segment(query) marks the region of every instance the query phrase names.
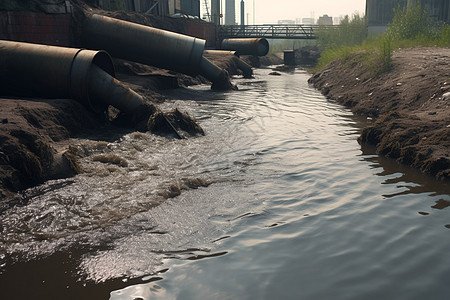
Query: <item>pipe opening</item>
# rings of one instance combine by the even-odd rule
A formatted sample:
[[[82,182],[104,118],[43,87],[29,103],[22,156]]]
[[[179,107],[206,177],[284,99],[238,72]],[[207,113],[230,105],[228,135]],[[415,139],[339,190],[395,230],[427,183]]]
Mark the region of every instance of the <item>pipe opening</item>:
[[[104,51],[83,50],[79,50],[73,58],[70,73],[70,96],[78,101],[96,113],[103,113],[106,109],[109,106],[103,102],[97,100],[91,96],[91,92],[89,88],[89,81],[92,77],[91,70],[91,66],[95,65],[111,76],[115,77],[115,72],[111,57]]]
[[[247,55],[264,56],[268,54],[269,50],[269,42],[264,38],[232,38],[228,39],[224,39],[221,44],[221,50],[232,50],[236,51],[240,55]]]

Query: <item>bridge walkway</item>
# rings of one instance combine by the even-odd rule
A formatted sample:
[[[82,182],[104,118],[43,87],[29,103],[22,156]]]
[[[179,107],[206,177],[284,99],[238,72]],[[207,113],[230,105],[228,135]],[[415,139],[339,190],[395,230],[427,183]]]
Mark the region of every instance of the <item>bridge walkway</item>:
[[[256,38],[279,39],[317,39],[315,32],[320,28],[336,28],[339,26],[307,25],[300,24],[292,25],[286,25],[277,24],[273,25],[247,25],[243,26],[239,25],[219,25],[218,32],[219,39],[232,38]]]

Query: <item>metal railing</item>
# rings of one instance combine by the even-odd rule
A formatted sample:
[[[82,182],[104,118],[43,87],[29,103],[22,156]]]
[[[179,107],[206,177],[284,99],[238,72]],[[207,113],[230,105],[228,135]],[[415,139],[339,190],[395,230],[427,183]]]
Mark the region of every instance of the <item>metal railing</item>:
[[[321,28],[335,28],[339,26],[309,25],[281,25],[277,24],[275,25],[247,25],[243,26],[239,25],[223,25],[218,27],[218,34],[220,39],[231,38],[257,38],[282,39],[316,39],[315,31]]]

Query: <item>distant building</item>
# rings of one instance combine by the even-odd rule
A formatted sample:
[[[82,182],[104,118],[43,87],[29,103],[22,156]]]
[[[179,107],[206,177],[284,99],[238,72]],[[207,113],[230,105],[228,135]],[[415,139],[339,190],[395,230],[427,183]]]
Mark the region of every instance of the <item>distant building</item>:
[[[320,17],[319,18],[317,22],[318,25],[324,25],[328,26],[329,25],[333,25],[333,18],[325,14],[326,15],[324,15]]]
[[[225,25],[236,25],[236,17],[235,4],[235,0],[225,0]]]
[[[314,18],[302,18],[301,23],[303,24],[310,25],[314,25],[315,22]]]
[[[410,5],[420,4],[427,9],[429,16],[437,20],[450,23],[450,0],[366,0],[366,15],[368,22],[368,27],[369,33],[377,33],[385,31],[389,23],[391,23],[394,16],[394,9],[398,7],[404,8]]]
[[[333,24],[338,25],[339,25],[343,18],[341,16],[339,17],[334,17],[333,20]]]
[[[295,21],[293,20],[278,20],[277,24],[278,23],[279,24],[283,24],[288,25],[295,24]]]

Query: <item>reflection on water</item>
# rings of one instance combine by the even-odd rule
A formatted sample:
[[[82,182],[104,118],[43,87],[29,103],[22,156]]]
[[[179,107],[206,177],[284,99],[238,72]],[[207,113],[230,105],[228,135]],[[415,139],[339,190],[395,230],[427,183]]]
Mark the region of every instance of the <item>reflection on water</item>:
[[[323,97],[306,83],[308,75],[301,70],[281,76],[268,76],[269,70],[257,70],[255,80],[238,79],[240,92],[212,92],[206,86],[172,92],[165,108],[177,107],[196,117],[206,132],[206,136],[185,140],[170,140],[148,134],[134,133],[104,143],[82,139],[73,143],[84,157],[81,162],[85,173],[69,180],[52,181],[28,192],[30,201],[26,206],[13,208],[0,217],[1,223],[2,294],[42,299],[51,291],[60,298],[89,299],[107,298],[111,291],[111,299],[421,299],[443,299],[450,291],[445,279],[450,275],[450,259],[443,255],[450,245],[449,216],[450,187],[374,154],[371,149],[361,148],[355,141],[365,120],[353,117],[350,112]],[[41,270],[36,279],[19,275],[25,270]],[[17,291],[17,284],[33,287],[33,292]]]

